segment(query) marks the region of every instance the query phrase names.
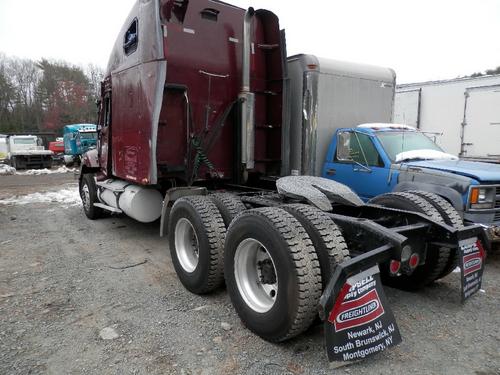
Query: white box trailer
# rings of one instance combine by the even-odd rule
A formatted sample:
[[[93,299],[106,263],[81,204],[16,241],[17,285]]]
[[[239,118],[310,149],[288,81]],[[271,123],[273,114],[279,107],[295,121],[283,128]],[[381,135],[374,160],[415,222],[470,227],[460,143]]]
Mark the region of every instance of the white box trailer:
[[[447,152],[465,158],[483,160],[500,161],[500,75],[480,77],[398,85],[396,91],[394,121],[414,126],[425,132],[440,134],[436,138],[437,143]]]
[[[337,128],[351,128],[363,123],[392,123],[396,74],[392,69],[388,68],[328,59],[305,54],[288,57],[288,73],[290,88],[290,119],[291,125],[290,142],[290,169],[301,175],[321,175],[323,165],[329,145]]]

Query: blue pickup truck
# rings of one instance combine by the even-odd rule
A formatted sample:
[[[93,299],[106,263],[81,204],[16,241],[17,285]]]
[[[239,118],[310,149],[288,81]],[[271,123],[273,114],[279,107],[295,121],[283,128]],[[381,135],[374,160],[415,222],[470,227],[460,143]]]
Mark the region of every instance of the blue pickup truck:
[[[343,128],[337,129],[328,150],[322,176],[340,182],[352,188],[364,201],[368,201],[376,196],[384,193],[420,190],[437,194],[450,202],[463,217],[465,222],[478,223],[487,226],[491,240],[497,242],[500,238],[500,165],[494,164],[459,160],[456,156],[445,153],[433,140],[423,133],[409,126],[379,123],[361,125],[355,128]]]

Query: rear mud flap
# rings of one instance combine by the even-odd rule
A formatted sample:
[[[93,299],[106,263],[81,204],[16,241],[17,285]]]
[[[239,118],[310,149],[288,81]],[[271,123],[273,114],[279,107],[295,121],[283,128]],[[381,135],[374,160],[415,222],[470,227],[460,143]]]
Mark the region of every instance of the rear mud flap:
[[[484,271],[485,258],[486,254],[481,241],[476,236],[459,242],[460,256],[459,258],[461,271],[461,295],[462,303],[466,301],[466,300],[481,289],[483,271]]]
[[[345,280],[341,272],[336,272],[330,282],[328,290],[332,291],[337,290],[336,297],[323,295],[321,302],[325,321],[324,325],[327,353],[330,361],[353,361],[365,358],[378,353],[401,342],[401,336],[393,314],[390,308],[381,283],[378,264],[361,272]]]

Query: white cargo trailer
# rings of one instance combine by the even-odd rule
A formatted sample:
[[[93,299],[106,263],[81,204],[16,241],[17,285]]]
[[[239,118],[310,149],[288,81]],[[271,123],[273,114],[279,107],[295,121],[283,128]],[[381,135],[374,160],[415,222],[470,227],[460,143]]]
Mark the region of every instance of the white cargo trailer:
[[[396,74],[392,69],[388,68],[322,58],[312,55],[303,54],[288,57],[288,72],[290,87],[290,119],[291,125],[290,140],[291,170],[303,175],[321,175],[328,147],[337,128],[351,128],[364,123],[391,123],[393,114]]]
[[[396,91],[394,121],[414,126],[425,132],[438,134],[436,141],[446,152],[457,155],[463,158],[483,160],[500,161],[500,75],[494,75],[471,78],[463,78],[450,80],[398,85]]]

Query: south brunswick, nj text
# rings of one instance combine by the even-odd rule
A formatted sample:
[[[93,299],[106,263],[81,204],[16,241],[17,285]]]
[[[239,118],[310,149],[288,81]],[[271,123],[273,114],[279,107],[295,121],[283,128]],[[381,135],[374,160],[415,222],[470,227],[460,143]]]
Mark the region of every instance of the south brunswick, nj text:
[[[342,354],[343,360],[348,361],[365,358],[366,356],[380,352],[391,346],[394,342],[392,334],[395,330],[394,324],[390,324],[387,329],[383,328],[382,322],[378,321],[364,329],[359,331],[348,332],[347,336],[350,341],[341,346],[334,346],[332,351],[336,354]]]

